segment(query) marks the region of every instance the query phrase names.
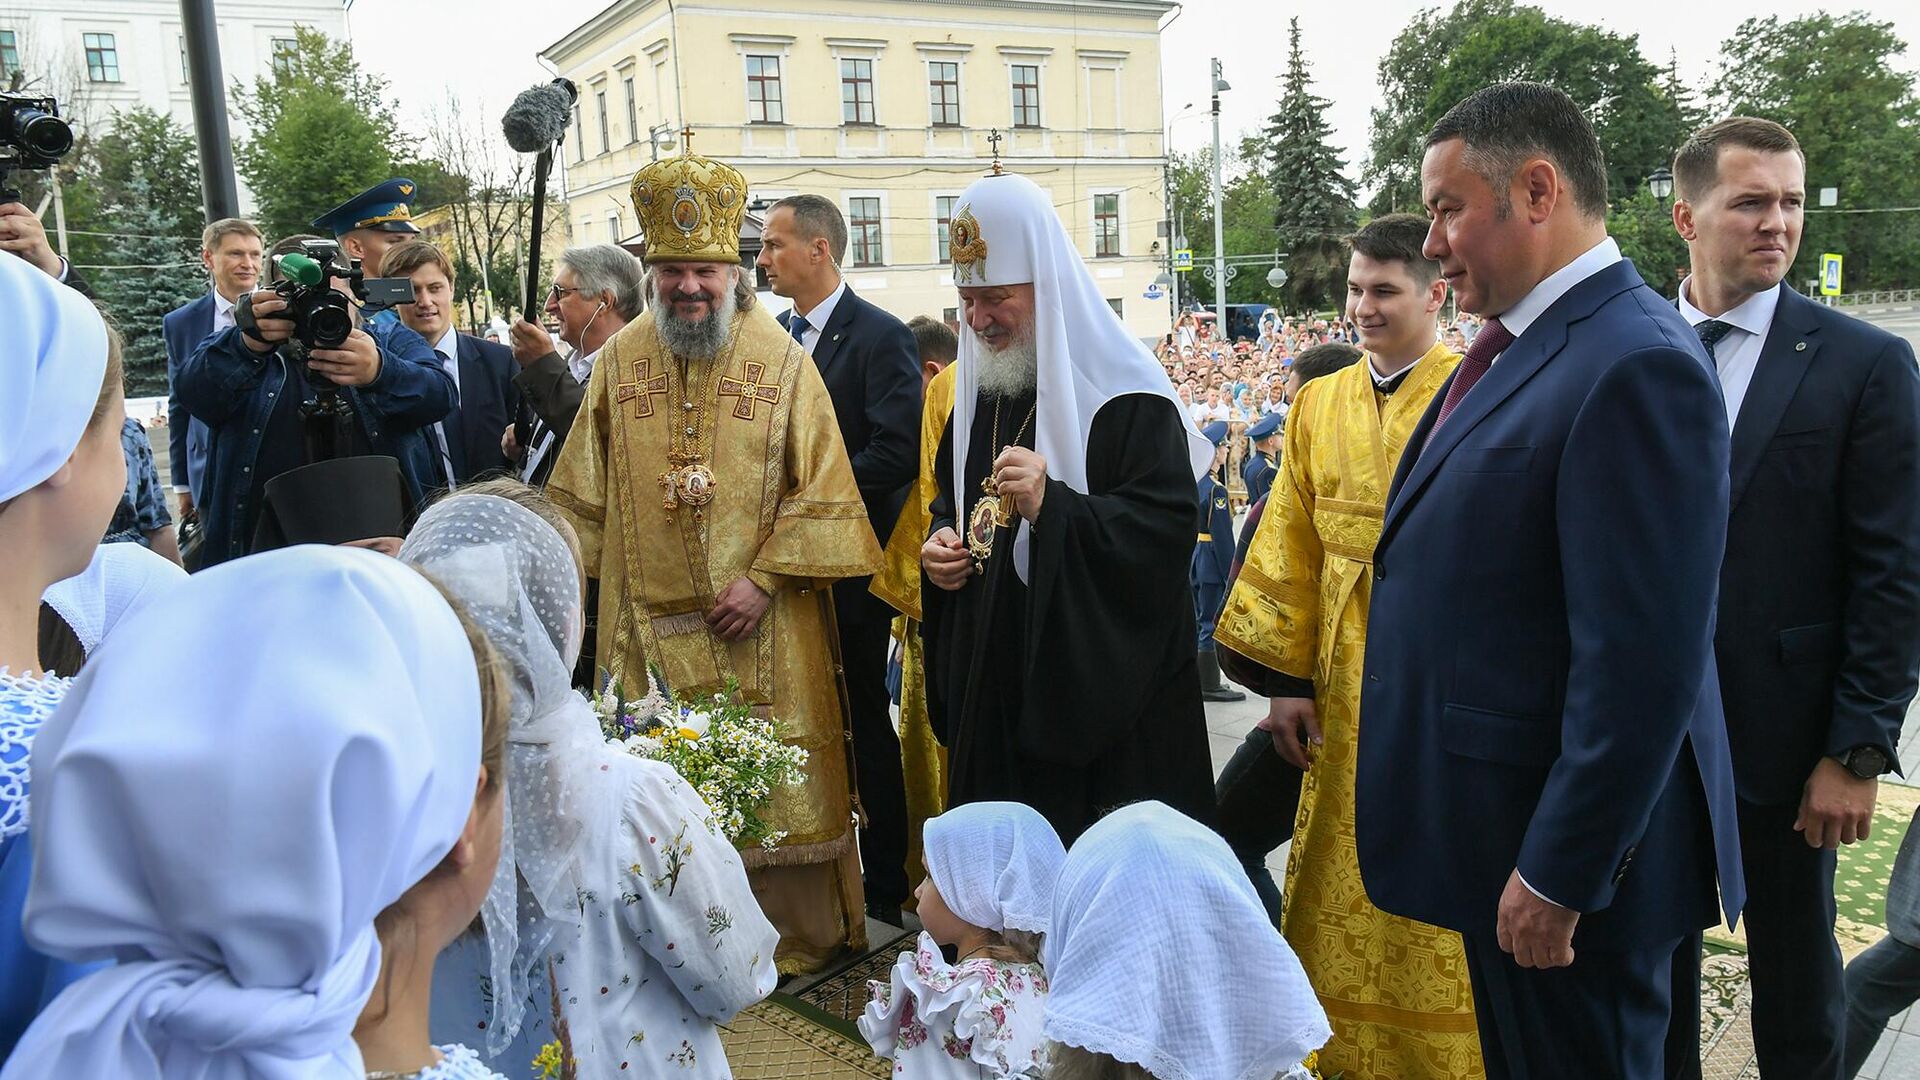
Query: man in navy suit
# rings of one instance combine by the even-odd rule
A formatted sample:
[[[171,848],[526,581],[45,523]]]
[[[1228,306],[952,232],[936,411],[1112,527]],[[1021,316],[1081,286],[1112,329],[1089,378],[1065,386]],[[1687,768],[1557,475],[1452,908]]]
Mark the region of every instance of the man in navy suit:
[[[189,413],[177,390],[178,371],[201,342],[214,333],[234,325],[233,311],[239,299],[257,288],[264,264],[264,240],[257,226],[241,217],[215,220],[203,230],[201,258],[212,282],[207,294],[167,314],[163,319],[163,339],[166,347],[169,384],[169,412],[170,482],[179,500],[182,517],[192,513],[201,498],[210,438],[205,422]]]
[[[431,242],[414,240],[393,247],[384,252],[384,276],[409,278],[414,286],[415,302],[396,308],[401,322],[418,334],[433,348],[456,388],[455,407],[426,433],[439,465],[439,487],[454,487],[507,469],[510,464],[501,445],[501,430],[512,423],[519,400],[512,378],[517,370],[509,347],[457,332],[455,325],[454,276],[449,258]]]
[[[1808,1080],[1841,1080],[1845,1056],[1864,1058],[1870,1047],[1847,1047],[1842,957],[1834,937],[1836,848],[1868,836],[1879,777],[1894,768],[1903,718],[1920,679],[1920,379],[1912,348],[1899,338],[1811,301],[1782,285],[1799,249],[1805,197],[1805,161],[1795,136],[1775,122],[1736,116],[1695,133],[1676,155],[1674,223],[1690,249],[1691,274],[1681,287],[1678,307],[1716,364],[1732,432],[1730,514],[1716,647],[1737,791],[1739,831],[1749,893],[1746,915],[1756,1054],[1762,1074]],[[1683,1075],[1699,1076],[1698,1057],[1683,1052]]]
[[[1605,163],[1590,125],[1570,97],[1548,86],[1518,82],[1491,85],[1454,106],[1426,136],[1422,196],[1433,218],[1424,253],[1438,261],[1462,308],[1489,321],[1408,442],[1395,476],[1377,548],[1359,732],[1357,846],[1366,891],[1380,908],[1463,934],[1488,1077],[1635,1080],[1661,1075],[1675,955],[1720,915],[1736,916],[1743,900],[1732,778],[1711,644],[1726,528],[1728,439],[1721,394],[1697,335],[1642,280],[1605,232]]]
[[[767,215],[758,265],[776,294],[793,300],[794,310],[780,317],[782,324],[813,357],[832,400],[846,449],[877,539],[884,547],[918,472],[921,378],[916,341],[904,322],[860,298],[845,283],[839,271],[849,240],[844,218],[833,201],[814,195],[799,195],[777,201]],[[834,596],[854,739],[856,783],[866,820],[860,839],[868,909],[876,918],[898,925],[910,885],[906,880],[907,818],[900,745],[892,724],[885,676],[892,609],[868,592],[870,577],[837,582]]]

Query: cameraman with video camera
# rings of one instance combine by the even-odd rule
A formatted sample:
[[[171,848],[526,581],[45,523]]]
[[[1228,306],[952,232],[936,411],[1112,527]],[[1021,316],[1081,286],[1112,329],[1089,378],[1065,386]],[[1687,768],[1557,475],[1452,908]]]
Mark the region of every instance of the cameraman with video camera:
[[[399,536],[438,476],[425,431],[448,415],[456,399],[455,386],[424,338],[394,321],[368,319],[360,307],[382,308],[411,299],[410,285],[364,278],[357,262],[349,263],[333,241],[305,235],[275,244],[271,261],[276,285],[248,294],[235,309],[236,325],[207,338],[181,367],[178,390],[181,400],[211,431],[201,511],[205,530],[203,565],[212,565],[269,547],[301,542],[368,542]]]

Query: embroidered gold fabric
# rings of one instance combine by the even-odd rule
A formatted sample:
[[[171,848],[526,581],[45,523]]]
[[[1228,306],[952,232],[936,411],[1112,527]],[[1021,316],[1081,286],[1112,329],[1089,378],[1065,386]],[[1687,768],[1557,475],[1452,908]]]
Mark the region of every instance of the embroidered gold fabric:
[[[807,782],[776,794],[768,820],[789,834],[782,846],[815,855],[843,878],[849,861],[841,857],[852,816],[845,726],[830,643],[835,635],[825,602],[831,581],[873,573],[881,560],[824,386],[811,359],[760,306],[737,315],[727,362],[691,365],[703,384],[685,386],[688,368],[663,347],[649,313],[610,339],[594,368],[576,424],[558,459],[547,490],[578,530],[587,567],[601,582],[597,663],[629,686],[642,685],[647,664],[657,665],[674,691],[689,695],[721,692],[734,682],[749,702],[772,708],[793,744],[808,749]],[[663,506],[656,478],[672,447],[703,404],[710,419],[691,448],[715,473],[714,496],[700,516]],[[813,890],[834,909],[806,922],[813,928],[840,925],[834,942],[802,939],[778,919],[783,970],[798,956],[821,963],[862,927],[857,868],[851,884]],[[723,642],[707,630],[704,617],[731,583],[750,574],[778,586],[755,634],[740,643]],[[750,419],[720,405],[721,383],[728,381],[766,386]],[[648,379],[651,371],[668,376],[663,400],[619,398],[618,386]],[[765,874],[793,867],[776,866],[755,873],[758,890]]]
[[[740,234],[748,200],[748,186],[742,174],[730,166],[688,151],[649,164],[637,173],[631,185],[632,202],[640,223],[646,246],[645,261],[650,264],[665,261],[738,263],[740,259]]]
[[[1372,562],[1395,465],[1414,427],[1459,357],[1436,343],[1392,396],[1376,393],[1365,360],[1307,385],[1289,413],[1280,468],[1244,568],[1215,631],[1222,645],[1290,675],[1313,678],[1324,744],[1304,781],[1285,881],[1284,929],[1329,1017],[1335,1036],[1318,1057],[1322,1071],[1356,1080],[1452,1080],[1484,1076],[1463,947],[1456,933],[1379,912],[1366,897],[1354,842],[1354,805],[1360,699]]]

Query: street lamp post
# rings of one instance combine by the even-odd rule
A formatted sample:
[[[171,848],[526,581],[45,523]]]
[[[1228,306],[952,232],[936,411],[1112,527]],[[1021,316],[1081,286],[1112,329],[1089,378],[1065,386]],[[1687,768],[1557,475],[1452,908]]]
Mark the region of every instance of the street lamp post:
[[[1648,176],[1647,182],[1650,193],[1664,205],[1674,192],[1674,177],[1671,171],[1665,167],[1661,167]]]
[[[1216,317],[1216,334],[1224,336],[1227,328],[1226,301],[1226,289],[1229,276],[1224,253],[1224,243],[1220,117],[1220,93],[1232,89],[1223,76],[1222,64],[1217,57],[1211,63],[1212,168],[1211,173],[1211,190],[1214,222],[1214,274]]]

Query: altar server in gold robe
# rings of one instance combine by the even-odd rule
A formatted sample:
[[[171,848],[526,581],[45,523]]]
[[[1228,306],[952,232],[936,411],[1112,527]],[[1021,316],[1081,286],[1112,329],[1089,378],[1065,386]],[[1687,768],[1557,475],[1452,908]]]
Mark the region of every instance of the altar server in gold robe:
[[[1306,770],[1286,874],[1283,926],[1331,1020],[1335,1036],[1318,1058],[1325,1075],[1341,1072],[1350,1080],[1446,1080],[1484,1076],[1463,946],[1458,934],[1383,913],[1372,906],[1363,887],[1354,843],[1358,714],[1374,550],[1396,464],[1410,434],[1460,358],[1436,339],[1436,316],[1448,292],[1437,265],[1420,252],[1428,226],[1424,218],[1398,213],[1375,219],[1351,239],[1348,311],[1368,352],[1362,361],[1301,389],[1288,416],[1279,471],[1240,576],[1216,627],[1218,644],[1269,670],[1270,715],[1262,721],[1282,758]]]
[[[782,936],[776,961],[783,974],[818,970],[848,947],[865,947],[864,916],[844,715],[833,650],[832,581],[872,574],[882,561],[824,385],[806,351],[759,305],[739,260],[739,232],[749,190],[739,171],[690,152],[641,169],[631,187],[647,246],[649,309],[606,343],[589,381],[582,407],[549,481],[548,492],[580,533],[586,567],[599,581],[597,664],[627,687],[643,686],[650,665],[683,697],[737,691],[783,724],[787,740],[809,751],[805,783],[775,792],[767,820],[786,835],[776,848],[742,851],[758,900]]]

